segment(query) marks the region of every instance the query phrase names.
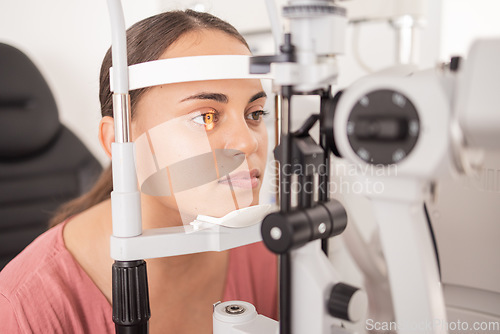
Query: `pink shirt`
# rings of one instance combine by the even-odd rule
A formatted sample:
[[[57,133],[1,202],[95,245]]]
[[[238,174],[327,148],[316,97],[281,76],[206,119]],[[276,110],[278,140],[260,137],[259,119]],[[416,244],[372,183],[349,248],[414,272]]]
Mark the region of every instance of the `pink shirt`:
[[[0,333],[73,333],[114,333],[114,324],[112,320],[112,308],[105,297],[65,247],[62,234],[64,223],[61,223],[36,239],[0,272]],[[260,314],[277,319],[277,280],[276,257],[266,249],[262,243],[258,243],[230,250],[228,271],[223,301],[234,300],[242,300],[254,304]]]

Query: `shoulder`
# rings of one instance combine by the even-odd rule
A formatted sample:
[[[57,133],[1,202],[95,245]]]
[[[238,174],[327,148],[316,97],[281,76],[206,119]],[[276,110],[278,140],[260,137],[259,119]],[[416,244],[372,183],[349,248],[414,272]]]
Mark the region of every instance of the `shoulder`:
[[[47,273],[54,270],[54,260],[63,249],[63,245],[59,237],[64,225],[60,224],[41,235],[36,239],[11,261],[7,265],[0,273],[0,314],[2,314],[2,329],[9,329],[9,332],[14,331],[15,327],[17,332],[24,328],[23,332],[31,330],[24,326],[23,315],[30,306],[38,303],[41,298],[45,297],[45,289],[48,283],[43,279],[47,277],[54,278]]]
[[[8,317],[8,313],[15,316],[18,329],[22,332],[67,332],[79,333],[88,326],[82,322],[92,312],[109,312],[109,319],[111,319],[111,309],[104,296],[99,295],[99,291],[65,247],[62,235],[64,223],[62,223],[44,233],[36,239],[0,272],[0,310],[1,318]],[[0,333],[9,325],[0,321]],[[14,327],[12,318],[9,323]]]
[[[9,300],[4,296],[0,293],[0,328],[3,332],[15,334],[16,333],[21,333],[21,329],[17,317],[17,315]]]
[[[41,271],[48,270],[47,266],[53,265],[54,260],[64,249],[64,245],[62,241],[62,236],[63,222],[45,232],[37,238],[10,262],[6,266],[0,273],[0,293],[7,297],[14,294],[32,281],[36,280]]]

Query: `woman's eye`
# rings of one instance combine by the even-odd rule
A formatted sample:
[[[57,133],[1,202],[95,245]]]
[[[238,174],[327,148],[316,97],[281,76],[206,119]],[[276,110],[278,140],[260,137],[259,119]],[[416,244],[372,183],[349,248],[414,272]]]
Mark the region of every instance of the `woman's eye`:
[[[207,112],[197,116],[192,119],[195,123],[200,125],[204,125],[206,130],[212,130],[214,127],[216,120],[217,122],[217,117],[216,113],[213,109],[211,112]]]
[[[267,112],[263,110],[260,110],[252,112],[248,114],[247,114],[246,118],[249,120],[258,121],[260,121],[264,115],[267,115]]]

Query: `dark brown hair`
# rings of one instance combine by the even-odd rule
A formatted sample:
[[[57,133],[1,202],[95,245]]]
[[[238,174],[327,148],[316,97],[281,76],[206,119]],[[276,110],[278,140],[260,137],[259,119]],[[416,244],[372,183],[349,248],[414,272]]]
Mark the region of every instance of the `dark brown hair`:
[[[232,25],[210,14],[189,10],[184,11],[172,11],[159,14],[145,19],[135,24],[127,30],[127,56],[129,65],[156,60],[164,53],[166,49],[184,34],[191,31],[208,29],[222,31],[234,37],[248,47],[246,41]],[[109,198],[113,188],[111,166],[108,166],[102,173],[92,189],[83,195],[62,205],[49,222],[50,227],[54,226],[68,218],[85,210]],[[112,93],[110,89],[110,82],[109,69],[112,65],[111,48],[107,52],[103,60],[100,72],[100,85],[99,94],[102,116],[113,116],[112,99]],[[141,97],[148,90],[145,88],[136,90],[130,92],[132,119],[134,114],[135,107]]]

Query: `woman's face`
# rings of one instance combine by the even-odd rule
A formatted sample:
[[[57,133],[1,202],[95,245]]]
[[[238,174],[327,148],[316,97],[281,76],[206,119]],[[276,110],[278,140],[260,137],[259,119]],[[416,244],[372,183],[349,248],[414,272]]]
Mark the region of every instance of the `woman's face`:
[[[184,225],[190,222],[199,214],[220,217],[236,209],[257,204],[267,156],[267,133],[263,118],[266,96],[259,80],[235,79],[178,83],[152,87],[143,96],[137,104],[132,125],[132,136],[136,143],[139,185],[146,194],[145,200],[160,203],[166,209],[179,209]],[[216,29],[186,33],[165,51],[161,59],[179,57],[207,55],[250,55],[249,50],[237,39]]]

